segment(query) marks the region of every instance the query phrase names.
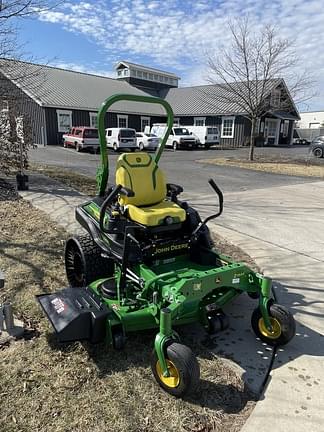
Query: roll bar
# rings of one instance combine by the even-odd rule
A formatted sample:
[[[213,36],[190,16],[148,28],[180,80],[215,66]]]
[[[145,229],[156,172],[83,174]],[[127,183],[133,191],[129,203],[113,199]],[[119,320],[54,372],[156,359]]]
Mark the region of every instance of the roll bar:
[[[98,123],[99,139],[101,154],[101,164],[98,168],[97,173],[97,187],[99,196],[104,196],[108,181],[109,173],[109,167],[107,147],[105,128],[105,115],[108,109],[115,103],[121,101],[128,101],[157,104],[162,105],[166,112],[167,116],[167,129],[159,147],[158,147],[154,157],[156,163],[158,164],[160,158],[165,146],[173,125],[173,112],[171,107],[168,102],[160,98],[148,96],[124,94],[116,94],[106,99],[99,110],[98,115]]]

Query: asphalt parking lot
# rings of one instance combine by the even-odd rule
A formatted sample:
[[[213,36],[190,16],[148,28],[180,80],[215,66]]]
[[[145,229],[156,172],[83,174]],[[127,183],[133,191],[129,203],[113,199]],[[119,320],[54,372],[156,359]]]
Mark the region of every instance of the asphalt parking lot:
[[[248,152],[247,147],[233,150],[224,150],[212,149],[208,151],[203,150],[185,151],[176,151],[166,150],[161,157],[160,165],[166,173],[167,181],[182,185],[185,191],[195,195],[211,193],[207,180],[212,177],[224,192],[232,192],[249,190],[314,181],[314,178],[286,176],[278,174],[272,174],[255,171],[250,171],[234,167],[218,166],[208,164],[196,163],[197,160],[211,158],[238,157],[247,158]],[[74,150],[56,146],[46,146],[30,151],[30,160],[34,162],[68,168],[72,171],[95,177],[97,167],[100,162],[100,155],[85,153],[78,153]],[[290,148],[256,148],[256,155],[267,155],[296,159],[308,158],[308,147],[301,146]],[[109,153],[110,169],[113,174],[118,154]]]

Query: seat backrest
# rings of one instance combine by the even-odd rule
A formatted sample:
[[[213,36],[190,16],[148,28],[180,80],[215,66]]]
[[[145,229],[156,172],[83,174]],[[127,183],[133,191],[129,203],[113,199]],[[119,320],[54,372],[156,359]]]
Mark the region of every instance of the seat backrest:
[[[144,152],[138,152],[134,153],[124,153],[118,158],[116,168],[116,185],[119,184],[134,191],[135,196],[131,197],[121,196],[119,201],[121,205],[131,204],[138,206],[146,206],[156,204],[162,201],[166,196],[166,185],[164,175],[163,173],[149,154]]]

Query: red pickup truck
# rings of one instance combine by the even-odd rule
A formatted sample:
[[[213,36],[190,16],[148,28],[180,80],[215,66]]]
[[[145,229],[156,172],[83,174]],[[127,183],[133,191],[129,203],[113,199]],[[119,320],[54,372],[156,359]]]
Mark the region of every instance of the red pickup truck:
[[[62,140],[63,138],[63,147],[73,147],[79,152],[84,149],[90,149],[94,151],[99,150],[99,144],[98,129],[94,128],[86,127],[73,127],[69,133],[63,135]]]

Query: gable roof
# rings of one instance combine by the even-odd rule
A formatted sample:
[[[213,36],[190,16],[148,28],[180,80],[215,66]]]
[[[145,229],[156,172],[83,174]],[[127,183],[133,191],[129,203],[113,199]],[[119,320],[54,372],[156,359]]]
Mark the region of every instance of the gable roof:
[[[158,91],[151,89],[145,91],[134,86],[125,81],[86,73],[73,71],[50,66],[40,65],[18,61],[0,59],[0,71],[20,88],[40,106],[64,109],[86,110],[96,112],[101,105],[103,100],[114,94],[123,93],[138,95],[160,96],[169,102],[176,116],[198,116],[244,114],[238,103],[225,101],[226,88],[223,84],[214,84],[189,87],[169,88]],[[161,116],[165,115],[164,109],[157,105],[125,101],[116,103],[112,107],[111,112]],[[267,83],[266,94],[282,83],[290,96],[283,79],[273,79]],[[245,83],[236,83],[240,91],[245,92],[246,88]],[[291,98],[290,98],[297,115],[296,119],[299,119],[298,112]]]
[[[55,67],[39,65],[29,63],[7,60],[0,60],[0,69],[3,74],[11,80],[39,105],[45,107],[51,107],[65,109],[74,109],[92,111],[96,112],[106,98],[114,94],[121,93],[140,95],[148,95],[144,91],[135,87],[124,81],[106,77],[62,69]],[[165,114],[163,108],[156,105],[148,105],[143,103],[127,102],[118,102],[114,104],[111,111],[123,113],[131,113],[160,116]]]
[[[210,84],[190,87],[176,88],[171,88],[166,90],[163,96],[171,105],[175,113],[184,116],[206,116],[212,113],[215,115],[240,114],[245,114],[240,104],[232,101],[228,101],[229,92],[225,84]],[[264,94],[269,95],[272,90],[280,85],[284,81],[281,79],[275,79],[267,81]],[[247,85],[243,82],[239,82],[237,83],[230,83],[237,93],[247,94]]]

